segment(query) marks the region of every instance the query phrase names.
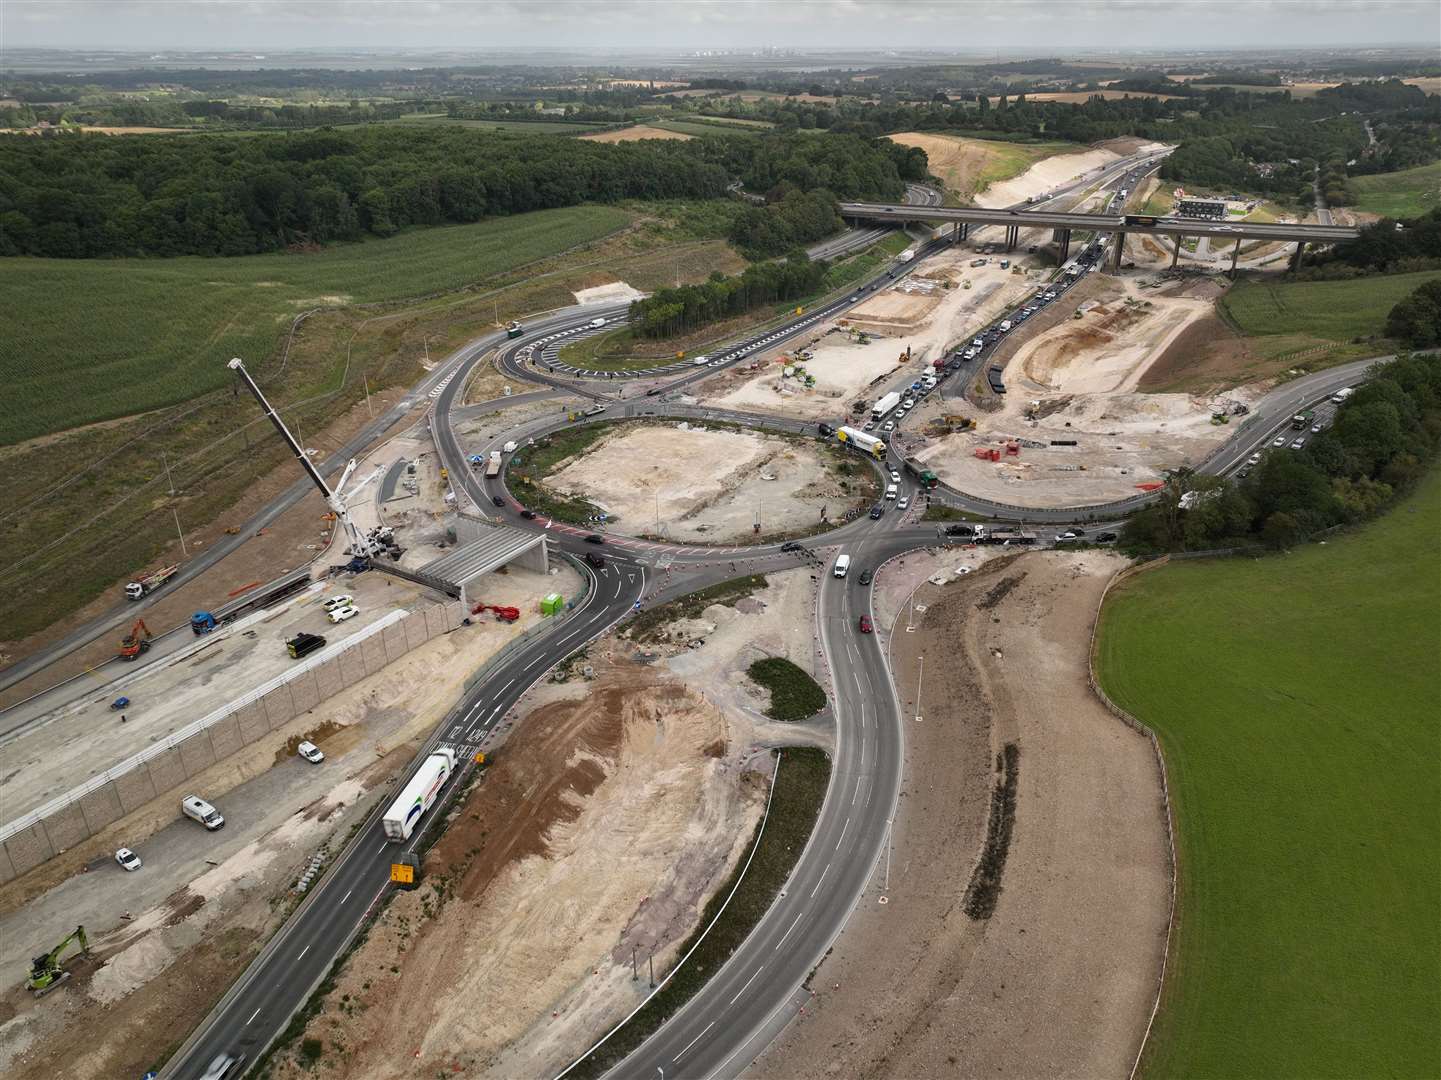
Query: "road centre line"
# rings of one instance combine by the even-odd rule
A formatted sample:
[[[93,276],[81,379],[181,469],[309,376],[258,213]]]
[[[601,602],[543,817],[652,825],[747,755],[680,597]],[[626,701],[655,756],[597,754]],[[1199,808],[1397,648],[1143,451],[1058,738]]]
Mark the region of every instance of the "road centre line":
[[[804,915],[804,911],[796,916],[796,918],[777,944],[775,948],[777,952]]]
[[[711,1021],[705,1028],[672,1059],[673,1063],[679,1061],[681,1057],[715,1025],[715,1021]]]
[[[342,899],[340,906],[343,906],[353,893],[353,887],[350,891],[349,889]]]
[[[818,880],[816,885],[811,894],[811,898],[814,898],[819,890],[829,869],[831,864],[827,863],[826,867],[823,870],[822,874]]]
[[[850,819],[849,815],[843,825],[842,832],[837,842],[836,850],[838,850],[848,829]]]
[[[256,1017],[260,1012],[263,1006],[257,1008],[246,1021],[244,1026],[248,1026]]]
[[[764,969],[763,964],[747,981],[736,995],[730,1000],[729,1004],[734,1004],[745,992]]]

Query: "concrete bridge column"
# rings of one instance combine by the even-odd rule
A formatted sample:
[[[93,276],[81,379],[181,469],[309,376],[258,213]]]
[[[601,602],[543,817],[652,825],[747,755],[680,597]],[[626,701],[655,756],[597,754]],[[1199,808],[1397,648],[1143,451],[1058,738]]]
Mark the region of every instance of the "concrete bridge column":
[[[1018,240],[1019,226],[1007,226],[1006,233],[1006,251],[1013,251],[1017,244]]]
[[[957,222],[960,230],[960,239],[965,240],[969,238],[970,222]]]
[[[1061,229],[1056,231],[1056,239],[1059,245],[1059,252],[1058,263],[1064,263],[1068,256],[1069,247],[1071,239],[1071,229]]]
[[[1182,245],[1183,238],[1180,234],[1176,234],[1173,238],[1174,244],[1173,257],[1169,266],[1173,269],[1177,266]]]
[[[1112,257],[1112,265],[1114,270],[1119,270],[1122,262],[1126,235],[1124,231],[1118,230],[1113,235],[1114,245],[1114,249]]]
[[[1292,272],[1299,271],[1302,265],[1306,246],[1306,241],[1298,241],[1291,262],[1290,268]]]
[[[1238,237],[1233,248],[1231,264],[1229,275],[1234,281],[1237,273],[1237,268],[1241,243],[1241,238]]]

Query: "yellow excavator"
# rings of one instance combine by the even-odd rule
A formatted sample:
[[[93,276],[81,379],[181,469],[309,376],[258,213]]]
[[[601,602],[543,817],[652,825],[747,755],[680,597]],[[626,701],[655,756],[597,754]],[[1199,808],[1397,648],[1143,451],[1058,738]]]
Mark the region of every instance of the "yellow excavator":
[[[62,965],[60,958],[63,952],[73,943],[79,944],[80,955],[88,954],[88,941],[82,924],[48,953],[33,959],[31,971],[26,984],[36,998],[41,997],[53,990],[69,978],[71,973]]]

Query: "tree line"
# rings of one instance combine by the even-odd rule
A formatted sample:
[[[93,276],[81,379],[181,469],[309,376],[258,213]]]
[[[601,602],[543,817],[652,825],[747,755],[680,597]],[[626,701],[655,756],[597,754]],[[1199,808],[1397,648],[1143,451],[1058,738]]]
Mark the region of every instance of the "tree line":
[[[903,190],[902,170],[924,172],[924,155],[898,154],[893,144],[844,135],[658,140],[606,144],[549,136],[502,135],[451,127],[417,130],[402,126],[372,126],[247,138],[171,136],[124,138],[78,135],[0,140],[0,254],[74,258],[126,256],[240,255],[388,235],[410,227],[472,222],[479,219],[596,201],[722,198],[735,177],[755,192],[824,189],[844,198],[898,198]],[[803,233],[801,204],[779,208],[775,232]],[[765,248],[767,231],[754,224],[758,247]]]
[[[1274,548],[1287,548],[1329,527],[1359,521],[1381,512],[1422,477],[1441,445],[1441,355],[1406,355],[1369,373],[1368,379],[1338,408],[1332,426],[1310,438],[1301,451],[1284,448],[1267,451],[1245,480],[1230,480],[1183,471],[1169,480],[1159,503],[1131,516],[1123,530],[1122,544],[1136,553],[1207,549],[1260,542]]]
[[[1386,325],[1387,336],[1402,342],[1411,348],[1424,349],[1441,345],[1441,280],[1433,280],[1422,285],[1396,304],[1389,313]]]
[[[828,270],[826,262],[808,260],[802,253],[785,260],[755,264],[736,276],[726,277],[716,272],[704,283],[659,290],[650,297],[632,302],[630,314],[632,330],[642,337],[662,339],[685,334],[722,320],[744,314],[756,308],[811,295],[822,287]]]
[[[1362,227],[1356,239],[1342,242],[1316,256],[1315,263],[1294,275],[1299,280],[1345,280],[1373,274],[1411,272],[1441,267],[1441,208],[1436,208],[1417,218],[1400,221],[1385,219]]]

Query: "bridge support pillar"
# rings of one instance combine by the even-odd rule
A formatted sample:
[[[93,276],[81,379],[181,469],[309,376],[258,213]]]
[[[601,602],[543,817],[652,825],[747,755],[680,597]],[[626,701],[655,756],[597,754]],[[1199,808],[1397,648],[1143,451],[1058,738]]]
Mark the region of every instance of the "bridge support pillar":
[[[1058,263],[1064,263],[1068,256],[1069,249],[1071,238],[1071,229],[1061,229],[1056,231],[1055,238],[1058,244]]]
[[[1114,248],[1112,255],[1112,266],[1113,270],[1119,271],[1122,263],[1126,236],[1124,231],[1118,230],[1113,234]]]
[[[970,223],[968,222],[958,222],[960,239],[964,240],[969,239]]]
[[[1306,241],[1298,241],[1296,245],[1295,251],[1290,262],[1290,268],[1292,272],[1299,271],[1303,262],[1306,245]]]
[[[1006,249],[1008,252],[1013,251],[1018,242],[1019,226],[1007,226],[1006,233]]]
[[[1173,238],[1174,244],[1173,256],[1170,265],[1171,270],[1177,267],[1183,239],[1180,234],[1176,234]]]
[[[1236,276],[1241,242],[1241,238],[1238,237],[1233,248],[1231,264],[1229,275],[1234,281]]]

